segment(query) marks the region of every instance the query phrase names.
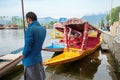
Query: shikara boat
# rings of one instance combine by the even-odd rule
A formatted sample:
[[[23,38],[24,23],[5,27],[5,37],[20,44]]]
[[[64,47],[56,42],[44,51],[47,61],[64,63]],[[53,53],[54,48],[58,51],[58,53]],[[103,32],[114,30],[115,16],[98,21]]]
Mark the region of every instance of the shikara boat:
[[[53,37],[53,41],[51,45],[45,46],[47,47],[45,47],[41,49],[45,51],[58,52],[62,52],[64,50],[65,46],[64,44],[59,42],[58,40],[57,42],[58,38],[63,38],[64,34],[63,36],[63,32],[60,32],[60,31],[56,29],[58,27],[63,29],[63,24],[61,23],[55,23],[53,27],[54,27],[52,34],[53,34],[52,37]]]
[[[1,56],[0,57],[0,77],[4,76],[5,74],[9,72],[12,68],[18,64],[23,58],[21,53],[17,53],[19,54],[9,54]]]
[[[64,23],[64,31],[65,41],[64,41],[66,45],[65,49],[64,47],[64,52],[50,59],[44,61],[43,64],[46,65],[56,65],[70,62],[81,59],[82,58],[83,58],[88,55],[94,52],[100,45],[102,40],[100,36],[101,35],[101,31],[95,27],[91,25],[87,22],[77,18],[73,18],[68,20]],[[74,35],[73,33],[74,37],[77,33],[78,36],[76,37],[77,39],[72,42],[70,40],[70,35],[69,37],[68,32],[71,31],[69,30],[74,31]],[[73,43],[76,42],[75,44]]]
[[[53,27],[53,31],[49,34],[54,38],[63,38],[63,36],[64,34],[60,31],[56,29],[57,27],[62,28],[63,28],[63,24],[58,22],[56,23],[54,23]]]
[[[63,45],[52,43],[51,45],[41,49],[45,51],[56,52],[63,52],[63,51],[65,47],[65,45]]]
[[[50,34],[52,37],[53,39],[55,35],[55,38],[63,38],[63,33],[57,30],[52,31]]]

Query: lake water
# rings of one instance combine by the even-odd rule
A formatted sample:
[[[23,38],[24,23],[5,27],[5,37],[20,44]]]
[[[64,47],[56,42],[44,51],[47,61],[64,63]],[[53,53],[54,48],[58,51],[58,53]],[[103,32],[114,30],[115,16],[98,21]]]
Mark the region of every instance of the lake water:
[[[112,53],[101,51],[103,50],[99,49],[97,51],[92,54],[80,60],[73,62],[60,65],[54,66],[45,66],[46,78],[46,80],[117,80],[116,73],[115,65],[116,66],[114,59],[111,54]],[[0,55],[4,55],[16,51],[14,50],[21,49],[23,47],[24,43],[24,37],[23,30],[0,30]],[[17,75],[4,78],[0,79],[1,80],[23,80],[23,68]],[[53,39],[51,39],[50,34],[51,30],[47,30],[47,36],[45,41],[44,46],[49,45],[50,45]],[[47,59],[53,56],[53,54],[55,53],[51,52],[42,51],[43,60]],[[13,75],[12,73],[11,75]]]

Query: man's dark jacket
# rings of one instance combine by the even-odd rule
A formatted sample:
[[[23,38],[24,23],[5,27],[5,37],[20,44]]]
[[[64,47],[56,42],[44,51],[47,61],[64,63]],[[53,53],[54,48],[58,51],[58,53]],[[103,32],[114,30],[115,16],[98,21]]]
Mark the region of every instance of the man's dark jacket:
[[[23,57],[24,55],[23,64],[25,66],[31,66],[40,62],[42,62],[42,58],[41,53],[42,46],[45,39],[46,33],[46,29],[40,25],[37,21],[34,21],[30,24],[29,24],[27,29],[25,33],[25,43],[23,51]]]

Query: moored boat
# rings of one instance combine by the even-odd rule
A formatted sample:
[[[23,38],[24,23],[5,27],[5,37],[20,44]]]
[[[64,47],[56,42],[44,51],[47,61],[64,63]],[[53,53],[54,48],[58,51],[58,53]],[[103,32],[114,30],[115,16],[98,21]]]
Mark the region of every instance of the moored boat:
[[[46,65],[54,65],[61,64],[74,61],[82,58],[92,53],[100,46],[101,42],[102,41],[100,36],[101,32],[100,30],[95,27],[91,25],[87,22],[80,19],[74,18],[67,20],[64,24],[64,32],[65,40],[64,42],[66,43],[66,47],[64,48],[64,52],[50,59],[44,61],[43,64]],[[68,35],[68,31],[71,31],[69,30],[74,31],[74,34],[72,35],[76,36],[77,33],[76,42],[75,39],[72,43],[70,40],[70,36]]]
[[[63,33],[55,29],[58,27],[63,29],[63,24],[61,23],[55,23],[53,27],[54,27],[52,34],[53,34],[52,37],[53,37],[53,41],[52,44],[42,48],[42,50],[46,51],[55,52],[62,52],[64,50],[65,46],[63,43],[59,42],[59,39],[57,38],[63,38]]]
[[[52,31],[50,34],[52,37],[53,39],[55,35],[55,38],[63,38],[63,33],[57,30]]]
[[[63,45],[52,43],[52,45],[50,45],[44,48],[43,46],[42,50],[46,51],[55,52],[63,52],[63,51],[65,47],[65,45]]]
[[[0,77],[4,76],[8,71],[9,71],[20,62],[23,58],[21,53],[16,53],[18,54],[9,54],[2,56],[0,56]]]

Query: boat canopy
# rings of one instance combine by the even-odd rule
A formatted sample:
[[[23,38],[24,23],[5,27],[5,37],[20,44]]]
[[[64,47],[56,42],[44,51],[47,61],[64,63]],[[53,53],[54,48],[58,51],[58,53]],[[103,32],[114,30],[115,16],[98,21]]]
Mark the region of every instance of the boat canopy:
[[[84,32],[85,23],[86,24],[88,24],[88,31],[91,30],[95,30],[99,32],[100,34],[101,32],[102,31],[98,29],[98,28],[91,25],[86,21],[83,20],[78,18],[73,18],[69,19],[65,22],[59,27],[58,26],[59,25],[61,25],[59,23],[55,23],[56,26],[57,24],[57,27],[54,27],[61,32],[64,32],[64,28],[66,25],[67,28],[71,28],[72,29],[80,32]],[[68,31],[69,33],[69,30]]]
[[[70,18],[72,19],[68,19],[64,24],[64,26],[65,26],[72,29],[77,31],[82,32],[84,31],[85,24],[88,24],[88,30],[96,30],[100,32],[102,32],[100,30],[93,26],[88,23],[88,22],[78,18]]]
[[[58,22],[56,23],[54,23],[54,27],[63,27],[63,24]]]

